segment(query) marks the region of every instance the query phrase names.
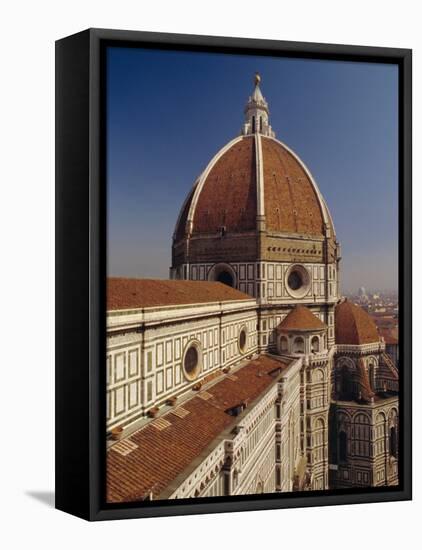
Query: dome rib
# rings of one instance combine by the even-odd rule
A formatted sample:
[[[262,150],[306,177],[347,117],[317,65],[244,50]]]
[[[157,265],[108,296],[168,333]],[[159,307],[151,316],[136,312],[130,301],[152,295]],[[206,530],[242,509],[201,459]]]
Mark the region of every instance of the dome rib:
[[[185,199],[179,213],[173,234],[173,240],[178,240],[182,239],[185,235],[187,231],[187,227],[186,226],[189,212],[195,190],[198,184],[199,179],[197,179]]]
[[[273,233],[335,238],[335,232],[331,217],[325,202],[311,174],[299,157],[283,143],[274,138],[257,133],[240,136],[231,141],[214,156],[191,190],[180,212],[174,235],[176,242],[188,235],[215,235],[223,226],[227,232],[236,233],[256,231],[265,231]]]
[[[256,133],[255,136],[256,166],[257,202],[257,217],[258,229],[264,229],[265,217],[265,200],[264,177],[263,162],[262,143],[260,134]]]
[[[319,331],[327,329],[327,325],[317,317],[305,306],[299,305],[294,307],[280,323],[276,329],[281,332],[296,331]]]
[[[192,234],[215,233],[219,231],[221,227],[225,227],[228,232],[249,231],[254,231],[256,226],[257,207],[255,141],[253,136],[246,136],[237,141],[215,160],[205,177],[197,196],[195,205],[190,206],[193,210],[192,223]]]
[[[189,234],[193,233],[195,229],[194,225],[198,203],[204,187],[210,173],[219,160],[235,145],[243,139],[243,136],[239,136],[232,140],[225,146],[219,150],[209,163],[204,171],[201,175],[197,186],[193,194],[193,196],[189,210],[187,220],[187,230]]]

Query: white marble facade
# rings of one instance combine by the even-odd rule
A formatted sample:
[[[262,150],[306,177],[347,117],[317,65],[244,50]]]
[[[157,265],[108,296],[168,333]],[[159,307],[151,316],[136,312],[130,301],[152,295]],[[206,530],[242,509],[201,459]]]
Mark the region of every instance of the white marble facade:
[[[259,299],[261,303],[277,304],[304,303],[312,302],[319,304],[331,303],[335,304],[339,298],[339,284],[337,267],[335,263],[325,263],[287,262],[262,262],[196,263],[184,264],[170,271],[171,277],[175,279],[205,280],[215,280],[214,275],[218,267],[227,269],[233,276],[233,286],[239,290]],[[300,266],[308,274],[309,282],[305,293],[301,296],[293,295],[286,280],[286,276],[291,268],[296,265]]]
[[[257,313],[255,300],[246,300],[239,302],[217,303],[180,306],[147,308],[138,312],[109,312],[107,319],[108,330],[107,341],[107,430],[117,426],[125,426],[145,416],[149,409],[162,405],[171,397],[180,395],[212,373],[226,367],[234,366],[246,357],[255,353],[257,349]],[[183,357],[186,350],[194,341],[200,354],[200,371],[194,380],[189,380],[183,367]],[[243,330],[246,337],[245,344],[242,348],[238,341]]]

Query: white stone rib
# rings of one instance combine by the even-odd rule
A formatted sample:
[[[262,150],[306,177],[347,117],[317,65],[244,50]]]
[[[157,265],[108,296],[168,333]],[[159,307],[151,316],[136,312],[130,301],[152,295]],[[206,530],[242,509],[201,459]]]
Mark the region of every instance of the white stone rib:
[[[263,161],[262,148],[261,137],[259,133],[255,133],[255,143],[256,165],[256,176],[257,198],[257,207],[258,229],[260,229],[265,218],[264,186]]]
[[[224,153],[228,150],[234,145],[242,140],[247,136],[241,136],[237,137],[224,146],[212,159],[204,170],[199,178],[199,182],[195,190],[191,203],[187,218],[187,223],[188,233],[191,234],[193,227],[193,220],[195,211],[199,197],[206,179],[209,174],[211,170]]]
[[[193,190],[197,184],[200,178],[200,176],[195,180],[194,184],[189,192],[185,198],[181,208],[179,212],[175,226],[173,233],[173,241],[176,237],[177,231],[180,223],[182,214],[186,205],[188,201],[191,197]],[[187,224],[187,219],[186,222]]]

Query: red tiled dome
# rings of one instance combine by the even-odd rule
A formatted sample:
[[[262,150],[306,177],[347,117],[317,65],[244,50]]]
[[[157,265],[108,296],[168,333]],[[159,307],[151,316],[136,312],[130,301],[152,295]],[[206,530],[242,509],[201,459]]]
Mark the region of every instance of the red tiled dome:
[[[325,236],[325,224],[331,227],[334,236],[331,219],[326,206],[310,174],[299,158],[282,143],[271,137],[252,135],[246,135],[235,139],[215,156],[194,186],[182,208],[174,233],[176,241],[188,235],[216,234],[223,226],[226,232],[235,233],[249,232],[257,229],[257,216],[259,216],[259,202],[262,201],[261,214],[265,215],[265,227],[268,232],[299,234],[313,236]]]
[[[335,307],[335,338],[336,344],[359,345],[378,342],[380,339],[375,323],[368,313],[360,307],[346,299]]]
[[[281,322],[276,329],[281,332],[294,331],[319,331],[327,328],[326,324],[324,323],[317,317],[305,306],[298,305],[293,309],[289,313]]]
[[[281,143],[269,138],[262,138],[263,167],[264,177],[264,193],[266,224],[268,231],[295,233],[314,235],[323,235],[324,222],[321,203],[314,186],[304,167]]]
[[[256,227],[257,204],[255,155],[254,138],[249,136],[232,145],[214,164],[206,178],[197,202],[193,219],[193,234],[215,232],[222,226],[226,226],[227,230],[235,232],[252,230]]]

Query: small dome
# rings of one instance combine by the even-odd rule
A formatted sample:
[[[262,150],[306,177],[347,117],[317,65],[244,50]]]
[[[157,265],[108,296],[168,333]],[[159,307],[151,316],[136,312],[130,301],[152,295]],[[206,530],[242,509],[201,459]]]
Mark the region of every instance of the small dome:
[[[281,332],[300,331],[319,331],[324,330],[328,327],[306,307],[297,304],[281,322],[276,329]]]
[[[346,299],[335,307],[335,338],[336,344],[355,345],[359,345],[371,343],[377,343],[380,339],[375,323],[368,313],[360,307]]]

